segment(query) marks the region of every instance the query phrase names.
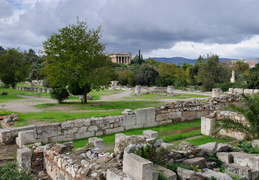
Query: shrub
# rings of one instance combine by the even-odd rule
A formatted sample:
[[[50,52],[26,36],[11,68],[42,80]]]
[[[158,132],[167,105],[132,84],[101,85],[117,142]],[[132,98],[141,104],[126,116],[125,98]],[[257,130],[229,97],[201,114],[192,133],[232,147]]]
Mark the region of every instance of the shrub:
[[[3,180],[31,180],[33,179],[32,176],[28,175],[23,171],[19,171],[18,165],[16,163],[12,162],[7,162],[5,165],[0,167],[0,179]]]
[[[50,93],[51,97],[56,100],[57,100],[60,105],[65,99],[68,99],[69,94],[66,88],[53,88]]]
[[[8,92],[2,92],[1,95],[8,95]]]

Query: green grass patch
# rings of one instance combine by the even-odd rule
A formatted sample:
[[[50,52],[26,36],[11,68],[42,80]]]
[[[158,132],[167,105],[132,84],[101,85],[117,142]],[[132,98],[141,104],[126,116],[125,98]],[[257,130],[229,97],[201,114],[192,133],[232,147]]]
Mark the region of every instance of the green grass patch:
[[[186,141],[196,146],[197,146],[211,142],[222,143],[227,143],[233,141],[233,139],[229,138],[214,138],[206,136],[202,136],[197,138],[185,140]],[[180,143],[179,141],[178,144]]]
[[[41,97],[50,98],[50,95],[47,93],[38,92],[30,91],[23,91],[10,88],[0,88],[0,95],[2,91],[3,92],[7,92],[9,95],[16,96],[22,95],[27,96]]]
[[[183,137],[187,138],[188,137],[197,136],[195,135],[200,135],[200,130],[191,132],[185,133],[184,132],[182,136],[178,136],[182,134],[177,134],[167,135],[171,132],[178,130],[190,128],[200,126],[201,121],[199,120],[194,120],[196,121],[185,122],[173,124],[157,126],[156,127],[142,128],[129,130],[121,132],[127,135],[139,135],[143,134],[143,131],[146,130],[150,130],[157,131],[159,135],[159,138],[163,139],[166,142],[170,142],[173,140],[178,140],[183,138]],[[99,136],[99,138],[103,139],[106,146],[113,145],[114,145],[115,138],[115,134],[120,133],[118,132],[116,133],[110,134],[102,136]],[[79,148],[84,146],[88,143],[88,139],[90,138],[86,138],[82,139],[73,141],[74,142],[74,146],[75,148]]]
[[[187,94],[181,93],[183,94],[178,94],[174,96],[169,96],[158,94],[152,94],[136,95],[132,95],[131,97],[127,97],[124,99],[133,99],[131,98],[138,99],[180,99],[197,98],[203,98],[210,97],[210,96],[198,94]]]
[[[100,117],[117,115],[121,114],[121,110],[113,110],[115,111],[96,112],[86,112],[74,113],[54,112],[49,111],[37,113],[17,113],[19,117],[19,121],[16,122],[14,126],[15,127],[19,127],[27,125],[29,125],[31,121],[41,121],[45,122],[56,123],[65,121],[70,120],[87,118],[96,117]]]
[[[51,103],[47,103],[35,105],[34,107],[40,108],[44,108],[54,106],[72,106],[70,107],[76,110],[115,110],[115,109],[119,110],[119,109],[123,111],[125,109],[131,109],[133,110],[141,108],[152,107],[158,107],[159,105],[163,105],[164,103],[157,101],[109,101],[111,102],[107,101],[103,102],[104,101],[88,101],[88,103],[87,104],[83,104],[79,102],[64,102],[63,104]]]
[[[0,95],[0,103],[4,103],[19,99],[23,99],[23,97],[19,97],[14,95],[8,95],[10,94],[7,95]],[[0,93],[1,94],[1,91]]]
[[[122,91],[123,90],[119,90],[111,91],[108,89],[103,89],[105,90],[98,91],[94,90],[89,93],[90,96],[92,96],[92,100],[98,100],[102,97],[100,96],[106,96],[115,94]]]

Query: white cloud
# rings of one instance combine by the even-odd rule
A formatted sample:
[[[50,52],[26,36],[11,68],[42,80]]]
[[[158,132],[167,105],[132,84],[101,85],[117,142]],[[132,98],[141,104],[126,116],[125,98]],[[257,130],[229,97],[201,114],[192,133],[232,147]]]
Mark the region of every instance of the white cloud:
[[[212,44],[198,43],[188,41],[175,43],[177,44],[176,45],[168,49],[161,49],[153,50],[149,52],[146,52],[145,57],[145,58],[150,57],[183,57],[195,59],[199,57],[199,55],[204,55],[212,53],[215,54],[219,55],[220,57],[229,58],[258,58],[259,56],[259,35],[256,35],[250,39],[239,42],[241,43],[231,44],[220,44],[216,43]]]

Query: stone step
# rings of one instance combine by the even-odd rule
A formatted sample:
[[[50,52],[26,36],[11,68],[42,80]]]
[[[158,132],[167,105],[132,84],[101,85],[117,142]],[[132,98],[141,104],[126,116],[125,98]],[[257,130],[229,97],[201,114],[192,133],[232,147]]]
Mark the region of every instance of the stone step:
[[[244,177],[248,180],[253,180],[259,177],[259,172],[258,170],[247,167],[237,165],[233,164],[226,164],[226,169],[225,169],[227,173],[239,175],[239,176]]]

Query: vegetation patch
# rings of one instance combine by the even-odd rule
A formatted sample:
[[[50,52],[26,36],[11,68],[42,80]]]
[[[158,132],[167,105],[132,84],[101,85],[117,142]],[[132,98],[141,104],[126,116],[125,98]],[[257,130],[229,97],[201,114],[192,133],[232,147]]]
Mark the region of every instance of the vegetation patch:
[[[131,98],[138,99],[180,99],[197,98],[203,98],[210,97],[210,96],[198,94],[177,94],[173,96],[167,96],[164,94],[165,95],[157,94],[145,94],[141,95],[132,95],[131,97],[127,97],[124,99],[133,99]]]
[[[148,130],[150,130],[157,131],[159,135],[158,139],[159,138],[163,139],[166,142],[170,142],[173,140],[178,140],[183,138],[184,137],[190,137],[195,136],[200,134],[200,131],[197,131],[184,134],[180,136],[179,135],[179,134],[170,135],[166,135],[170,132],[176,131],[177,130],[200,126],[201,121],[199,120],[194,120],[196,121],[178,123],[174,124],[164,125],[154,127],[144,128],[134,129],[121,132],[127,135],[139,135],[143,134],[143,131]],[[107,146],[114,145],[115,138],[115,134],[118,134],[116,133],[112,133],[114,134],[110,134],[101,136],[98,137],[104,140],[104,144]],[[88,139],[90,138],[83,138],[85,139],[75,140],[74,142],[74,146],[75,148],[79,148],[84,146],[88,143]]]

